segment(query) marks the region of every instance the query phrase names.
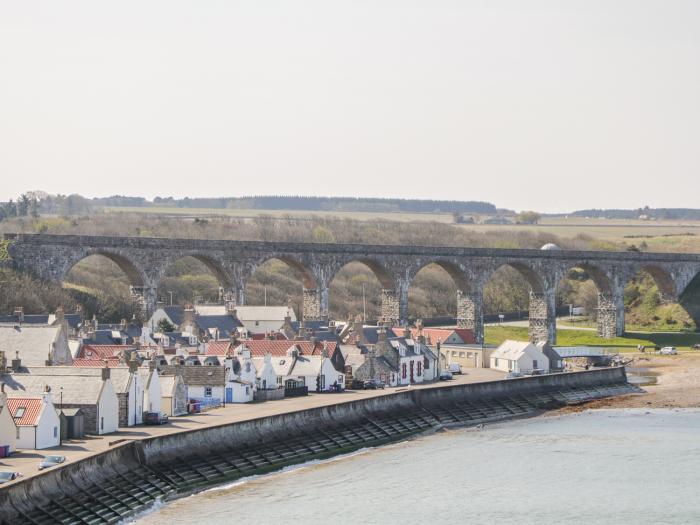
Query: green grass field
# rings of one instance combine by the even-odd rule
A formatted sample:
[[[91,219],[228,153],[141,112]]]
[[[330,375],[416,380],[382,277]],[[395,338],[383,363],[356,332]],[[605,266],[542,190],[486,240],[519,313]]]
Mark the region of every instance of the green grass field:
[[[557,345],[566,346],[592,346],[614,348],[631,351],[636,351],[637,345],[652,346],[674,346],[680,349],[687,349],[694,344],[700,343],[700,333],[674,332],[628,332],[624,336],[611,339],[602,339],[597,337],[596,333],[589,330],[576,330],[566,329],[557,331]],[[485,344],[499,345],[507,339],[524,341],[528,341],[528,327],[501,326],[485,326]]]

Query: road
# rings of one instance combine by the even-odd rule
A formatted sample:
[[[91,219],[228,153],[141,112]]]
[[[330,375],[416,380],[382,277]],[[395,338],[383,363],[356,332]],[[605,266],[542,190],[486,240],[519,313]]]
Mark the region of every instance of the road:
[[[62,446],[39,450],[26,450],[18,451],[9,458],[0,458],[0,471],[17,471],[27,477],[39,474],[37,467],[42,458],[49,455],[64,455],[71,462],[99,453],[124,442],[208,427],[239,422],[257,418],[384,395],[389,395],[409,389],[435,388],[504,379],[504,373],[496,370],[480,368],[476,369],[465,369],[465,373],[451,381],[376,390],[347,391],[334,394],[311,394],[305,397],[291,398],[261,403],[235,404],[201,413],[171,418],[169,424],[161,426],[148,426],[122,427],[117,432],[100,436],[88,436],[84,439],[65,441]]]

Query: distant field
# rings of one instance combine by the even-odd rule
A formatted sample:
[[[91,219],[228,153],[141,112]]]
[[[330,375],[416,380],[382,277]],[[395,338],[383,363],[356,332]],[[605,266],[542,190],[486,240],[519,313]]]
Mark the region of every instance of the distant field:
[[[603,242],[622,242],[639,246],[643,241],[647,246],[646,250],[673,251],[700,251],[700,221],[651,221],[612,219],[591,219],[580,217],[544,217],[538,225],[515,225],[462,224],[461,228],[479,232],[502,231],[506,230],[543,232],[566,238],[572,238],[578,235],[587,235]],[[407,222],[436,222],[448,224],[454,222],[451,214],[383,212],[323,211],[236,209],[206,208],[144,207],[110,207],[104,209],[108,213],[138,213],[154,215],[166,215],[186,217],[231,217],[249,219],[261,216],[281,217],[290,216],[297,218],[312,217],[350,219],[362,221],[371,220],[387,220]]]
[[[310,217],[338,218],[360,220],[373,220],[380,219],[397,221],[414,222],[426,221],[431,222],[452,223],[453,219],[451,214],[432,214],[385,212],[360,212],[326,211],[273,210],[245,209],[199,208],[151,207],[110,207],[104,208],[106,212],[140,213],[157,215],[198,216],[218,216],[242,218],[253,218],[261,216],[283,217],[290,216],[299,218]]]
[[[595,332],[588,330],[580,330],[566,329],[557,331],[557,345],[566,346],[593,346],[636,350],[637,345],[652,346],[674,346],[680,349],[686,349],[696,343],[700,343],[700,333],[668,332],[659,333],[637,332],[628,332],[624,336],[611,339],[598,338]],[[485,343],[499,345],[507,339],[528,341],[528,329],[524,327],[500,326],[485,326]]]

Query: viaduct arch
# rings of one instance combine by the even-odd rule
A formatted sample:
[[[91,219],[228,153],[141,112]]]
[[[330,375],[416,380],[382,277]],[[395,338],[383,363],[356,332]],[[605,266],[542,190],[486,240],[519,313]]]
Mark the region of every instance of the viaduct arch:
[[[606,339],[624,333],[624,289],[629,280],[641,270],[648,272],[655,280],[665,300],[683,301],[696,287],[700,292],[700,254],[512,249],[342,244],[293,243],[126,237],[29,234],[5,234],[11,264],[16,268],[52,282],[61,283],[72,266],[86,257],[97,254],[110,258],[124,271],[132,285],[132,292],[140,297],[146,315],[156,306],[156,288],[169,266],[178,259],[188,256],[197,258],[209,268],[224,288],[226,300],[235,304],[245,304],[245,285],[260,264],[274,258],[283,261],[303,277],[303,315],[307,320],[328,318],[328,289],[335,274],[349,262],[361,262],[371,269],[382,285],[381,317],[388,323],[405,324],[408,318],[408,289],[414,277],[425,266],[436,263],[451,276],[458,290],[456,318],[459,326],[473,330],[478,341],[483,343],[483,289],[490,276],[500,267],[506,265],[516,269],[530,284],[530,338],[534,341],[556,342],[555,296],[558,284],[571,268],[583,268],[598,287],[598,334]],[[700,326],[700,309],[689,311]]]

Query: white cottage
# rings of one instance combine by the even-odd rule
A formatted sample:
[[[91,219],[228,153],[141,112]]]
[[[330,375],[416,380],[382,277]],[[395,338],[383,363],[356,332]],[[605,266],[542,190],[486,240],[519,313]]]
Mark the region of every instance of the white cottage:
[[[256,368],[256,388],[262,390],[276,390],[281,384],[281,376],[278,383],[278,378],[276,370],[272,362],[272,354],[267,352],[263,358],[253,358],[254,365]]]
[[[529,342],[506,340],[490,355],[490,367],[496,369],[506,372],[513,372],[529,374],[534,370],[549,371],[550,366],[548,358],[536,344]]]
[[[345,381],[344,374],[338,372],[333,365],[332,361],[326,355],[318,356],[309,356],[299,355],[294,358],[293,366],[284,380],[286,381],[291,380],[296,381],[298,385],[308,387],[309,392],[315,392],[332,391],[338,388],[343,390]]]
[[[0,383],[0,458],[13,453],[16,449],[17,429],[13,418],[7,403],[7,395],[5,394],[4,383]]]
[[[412,339],[397,338],[389,339],[389,344],[398,354],[398,370],[397,385],[404,385],[418,383],[424,382],[424,369],[425,362],[424,357],[419,348]]]
[[[0,379],[6,386],[5,390],[9,398],[34,397],[43,395],[47,386],[52,393],[54,403],[59,408],[80,408],[85,416],[85,432],[89,434],[104,434],[115,432],[118,427],[119,410],[117,396],[110,378],[110,368],[102,368],[98,376],[84,368],[51,366],[26,368],[26,372],[15,374],[5,374]]]
[[[160,377],[154,360],[150,361],[148,366],[139,368],[139,374],[141,382],[143,386],[143,412],[162,413],[162,394]]]
[[[7,405],[13,417],[17,432],[17,447],[21,449],[32,449],[36,450],[60,446],[60,419],[52,402],[50,393],[46,392],[40,397],[16,397],[8,399]]]
[[[257,371],[249,349],[245,345],[241,345],[235,351],[233,356],[229,357],[225,360],[225,367],[227,374],[227,381],[225,387],[226,403],[245,403],[253,401],[256,388]]]

